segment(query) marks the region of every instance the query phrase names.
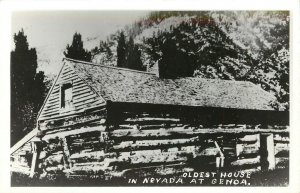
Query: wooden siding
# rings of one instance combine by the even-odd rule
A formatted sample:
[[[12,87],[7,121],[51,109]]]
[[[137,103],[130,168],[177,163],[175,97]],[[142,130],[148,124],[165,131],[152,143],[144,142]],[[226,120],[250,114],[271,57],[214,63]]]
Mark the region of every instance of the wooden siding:
[[[63,68],[59,74],[57,79],[54,83],[42,108],[38,119],[39,121],[43,120],[50,119],[60,116],[65,116],[76,113],[86,111],[84,110],[99,106],[104,104],[105,102],[88,84],[76,74],[71,64],[64,64]],[[61,89],[62,85],[67,83],[72,83],[72,88],[73,106],[67,109],[61,108]]]

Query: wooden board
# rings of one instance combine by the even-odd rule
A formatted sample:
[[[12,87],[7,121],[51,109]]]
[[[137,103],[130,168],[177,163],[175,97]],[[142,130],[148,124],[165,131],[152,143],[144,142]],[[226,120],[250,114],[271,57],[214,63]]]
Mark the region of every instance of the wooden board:
[[[57,80],[55,81],[52,89],[49,93],[47,99],[44,104],[42,108],[38,119],[39,121],[43,120],[50,119],[57,116],[62,115],[66,116],[71,114],[75,114],[81,110],[85,108],[91,108],[106,102],[86,84],[75,72],[70,65],[66,64],[63,68],[58,76]],[[69,110],[61,108],[60,103],[60,99],[61,93],[60,95],[61,86],[66,83],[71,83],[74,88],[72,89],[73,105]]]

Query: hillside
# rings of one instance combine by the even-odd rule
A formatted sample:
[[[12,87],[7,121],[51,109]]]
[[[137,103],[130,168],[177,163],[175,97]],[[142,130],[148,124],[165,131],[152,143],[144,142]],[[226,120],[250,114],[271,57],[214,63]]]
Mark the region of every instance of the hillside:
[[[130,36],[134,38],[134,43],[139,46],[142,62],[148,71],[156,72],[159,65],[162,74],[167,78],[174,78],[182,76],[194,76],[215,79],[238,80],[250,81],[260,86],[265,90],[275,95],[278,100],[274,107],[281,110],[288,110],[289,92],[289,43],[289,18],[287,12],[243,12],[152,12],[148,16],[123,29],[128,42]],[[117,64],[117,48],[120,31],[118,31],[103,41],[99,42],[98,46],[92,50],[93,56],[93,62],[116,66]]]

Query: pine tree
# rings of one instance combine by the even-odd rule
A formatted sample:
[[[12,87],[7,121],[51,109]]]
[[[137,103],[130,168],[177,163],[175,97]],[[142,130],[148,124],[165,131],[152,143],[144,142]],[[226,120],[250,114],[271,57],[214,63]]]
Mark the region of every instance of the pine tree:
[[[141,51],[140,51],[138,46],[136,45],[134,46],[133,55],[134,60],[131,68],[132,69],[143,71],[145,71],[146,70],[145,65],[144,67],[141,59]]]
[[[15,50],[11,52],[11,145],[12,145],[23,137],[26,133],[35,128],[36,116],[43,102],[45,97],[46,87],[44,83],[44,73],[40,72],[36,73],[37,67],[37,56],[35,48],[30,48],[27,41],[27,37],[22,29],[18,34],[14,34]]]
[[[125,66],[123,67],[127,68],[131,68],[133,67],[134,59],[135,61],[134,54],[134,42],[132,37],[130,37],[126,47],[126,59]]]
[[[141,58],[141,51],[140,51],[138,46],[137,45],[136,46],[132,37],[130,37],[128,42],[126,46],[125,53],[125,61],[123,67],[136,70],[144,71],[145,69],[142,63]]]
[[[74,59],[79,60],[90,62],[92,57],[91,56],[91,52],[88,51],[83,48],[83,44],[81,34],[76,32],[73,37],[72,45],[71,46],[68,44],[64,53],[65,57]]]
[[[117,66],[120,67],[125,67],[126,63],[125,65],[126,59],[126,42],[124,33],[123,30],[120,34],[119,39],[118,37],[117,53]]]

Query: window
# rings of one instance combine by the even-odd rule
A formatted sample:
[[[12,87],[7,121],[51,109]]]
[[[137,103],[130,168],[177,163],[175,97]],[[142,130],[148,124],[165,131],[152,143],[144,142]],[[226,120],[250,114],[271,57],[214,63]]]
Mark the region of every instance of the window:
[[[61,108],[70,108],[72,105],[73,100],[72,93],[72,84],[68,83],[69,84],[64,84],[61,89]]]

